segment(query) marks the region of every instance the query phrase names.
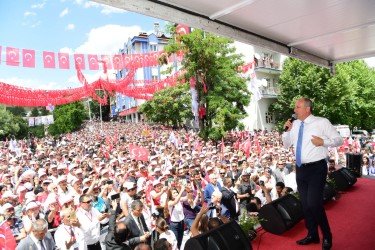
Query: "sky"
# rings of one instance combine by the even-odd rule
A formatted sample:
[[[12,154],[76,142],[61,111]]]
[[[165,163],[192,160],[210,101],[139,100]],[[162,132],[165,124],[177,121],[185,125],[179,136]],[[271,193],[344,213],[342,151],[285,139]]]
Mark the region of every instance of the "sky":
[[[0,0],[0,44],[2,48],[0,66],[0,82],[36,89],[62,89],[81,86],[76,77],[76,72],[72,65],[73,57],[70,58],[70,70],[58,69],[58,63],[56,69],[47,69],[43,67],[42,55],[43,51],[78,53],[89,54],[114,54],[127,43],[128,38],[143,32],[151,33],[154,29],[154,23],[159,22],[162,30],[166,23],[165,21],[84,0]],[[6,66],[6,47],[35,50],[36,64],[35,68],[24,68],[21,61],[20,66]],[[83,72],[90,83],[103,75],[102,71],[83,70]],[[370,66],[375,67],[375,58],[366,59]],[[238,51],[242,53],[248,51],[248,47],[244,46]]]

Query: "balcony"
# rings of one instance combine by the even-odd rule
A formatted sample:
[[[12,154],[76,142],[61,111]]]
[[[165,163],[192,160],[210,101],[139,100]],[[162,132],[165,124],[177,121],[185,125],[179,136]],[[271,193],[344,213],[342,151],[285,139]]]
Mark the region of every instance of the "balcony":
[[[280,88],[273,86],[262,87],[264,86],[260,87],[260,91],[262,95],[263,98],[277,98],[278,95],[280,90],[278,89]]]

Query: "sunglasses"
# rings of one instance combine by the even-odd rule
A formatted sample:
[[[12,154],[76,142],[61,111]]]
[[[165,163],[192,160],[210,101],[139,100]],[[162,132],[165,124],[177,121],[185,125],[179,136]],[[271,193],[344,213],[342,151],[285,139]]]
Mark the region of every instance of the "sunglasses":
[[[92,200],[87,200],[89,201],[82,201],[82,203],[86,203],[87,204],[92,203]]]

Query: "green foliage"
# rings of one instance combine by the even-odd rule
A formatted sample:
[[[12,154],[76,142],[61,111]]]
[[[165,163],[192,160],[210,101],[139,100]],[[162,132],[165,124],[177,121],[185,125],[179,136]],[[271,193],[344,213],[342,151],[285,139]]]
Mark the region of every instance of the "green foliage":
[[[298,98],[303,96],[311,98],[314,102],[314,114],[328,118],[334,124],[346,124],[353,128],[355,126],[363,128],[372,129],[375,125],[375,109],[373,108],[375,104],[374,95],[375,97],[375,71],[371,69],[361,60],[337,64],[336,67],[336,74],[332,76],[328,69],[316,66],[309,63],[292,58],[289,58],[284,61],[283,71],[278,82],[280,91],[277,101],[269,108],[276,113],[276,120],[280,121],[278,125],[280,129],[287,118],[293,113],[294,101]]]
[[[20,116],[14,116],[13,119],[13,123],[18,124],[19,128],[18,132],[15,135],[17,139],[22,139],[27,137],[29,132],[29,129],[28,122],[25,120]]]
[[[41,115],[42,116],[46,116],[50,114],[49,110],[46,109],[46,107],[41,107],[39,111]]]
[[[6,110],[10,112],[15,116],[20,116],[22,117],[26,116],[26,111],[24,107],[6,107]]]
[[[16,135],[17,133],[20,129],[19,124],[14,122],[14,118],[13,114],[6,110],[7,109],[3,106],[0,106],[0,138],[4,139],[6,136],[11,135]]]
[[[188,120],[193,118],[191,110],[191,98],[189,93],[189,89],[187,84],[179,84],[173,87],[166,88],[154,94],[153,99],[141,105],[140,112],[144,113],[148,120],[158,123],[161,123],[167,125],[172,125],[177,127],[182,125],[184,121]]]
[[[45,126],[43,125],[40,125],[32,127],[29,128],[29,132],[33,134],[35,137],[42,138],[45,136]]]
[[[29,116],[33,117],[36,117],[40,115],[39,111],[37,107],[34,107],[31,111],[31,115]]]
[[[74,131],[80,128],[83,121],[87,116],[86,115],[83,104],[79,102],[72,103],[56,107],[54,111],[54,123],[49,126],[48,130],[51,135],[57,135]]]
[[[248,215],[246,211],[243,211],[240,216],[238,222],[241,228],[245,233],[246,235],[252,230],[254,230],[255,226],[259,224],[260,223],[260,219],[256,216],[250,215]]]
[[[249,104],[250,98],[250,94],[247,89],[246,80],[238,74],[238,67],[244,63],[241,59],[241,55],[236,54],[235,48],[232,40],[198,30],[194,30],[193,32],[187,35],[179,36],[171,40],[170,44],[164,48],[169,54],[181,51],[185,53],[184,59],[182,63],[182,69],[186,70],[185,79],[188,82],[191,77],[196,77],[197,80],[196,87],[200,104],[204,104],[206,107],[207,121],[200,124],[200,133],[203,138],[208,139],[221,139],[226,132],[240,126],[240,120],[246,117],[246,112],[244,108]],[[207,93],[203,90],[206,85]]]

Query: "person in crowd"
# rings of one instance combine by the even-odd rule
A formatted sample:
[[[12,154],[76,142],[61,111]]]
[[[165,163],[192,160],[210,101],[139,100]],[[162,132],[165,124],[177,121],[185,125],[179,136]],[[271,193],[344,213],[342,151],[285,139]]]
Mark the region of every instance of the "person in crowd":
[[[125,225],[129,232],[127,241],[129,246],[133,249],[139,244],[142,243],[147,243],[147,245],[150,241],[150,232],[146,224],[144,217],[142,213],[144,204],[139,200],[134,200],[131,204],[131,211],[128,215],[124,220]]]
[[[216,174],[213,173],[209,175],[210,182],[207,184],[204,190],[204,200],[207,204],[208,203],[211,201],[211,196],[213,192],[217,190],[217,191],[221,191],[221,185],[217,182],[217,178]]]
[[[236,184],[238,192],[237,193],[237,198],[239,199],[240,205],[240,209],[244,209],[249,202],[251,197],[254,196],[255,192],[255,187],[256,187],[254,182],[250,180],[250,171],[248,170],[244,170],[240,178],[237,182]]]
[[[40,212],[40,205],[36,203],[38,202],[32,201],[31,201],[27,203],[24,208],[25,210],[25,214],[22,219],[22,220],[26,233],[30,233],[32,229],[32,222],[41,218],[44,218],[44,214]]]
[[[166,221],[162,218],[158,218],[156,222],[156,230],[159,234],[159,239],[165,238],[172,246],[172,248],[173,250],[177,250],[177,240],[175,235],[170,229],[169,231],[169,227]]]
[[[188,231],[190,231],[191,226],[196,216],[200,209],[201,204],[204,198],[203,199],[203,194],[201,190],[194,191],[191,187],[192,186],[187,186],[186,189],[186,200],[183,201],[182,206],[183,204],[184,218],[185,216],[184,222],[186,226]]]
[[[211,201],[208,205],[210,209],[209,210],[206,215],[210,218],[214,218],[223,216],[227,218],[230,218],[229,211],[221,202],[222,197],[222,193],[221,192],[216,190],[212,194]]]
[[[80,227],[80,225],[74,210],[70,208],[65,208],[60,211],[61,224],[57,228],[54,234],[54,237],[57,249],[75,250],[76,249],[83,250],[87,249],[87,245],[84,234]]]
[[[328,220],[323,205],[323,193],[328,171],[326,158],[328,157],[328,147],[337,147],[343,145],[343,139],[329,120],[321,117],[317,117],[312,114],[313,110],[313,104],[311,100],[307,98],[301,98],[295,101],[294,111],[298,119],[293,122],[289,120],[285,122],[284,127],[285,131],[282,136],[284,147],[288,148],[293,145],[294,147],[296,159],[296,177],[298,189],[304,213],[306,225],[308,232],[306,237],[296,242],[300,245],[305,245],[319,242],[318,226],[322,230],[323,238],[322,249],[331,249],[332,245],[332,235]]]
[[[21,219],[15,216],[15,210],[13,205],[9,203],[5,203],[1,208],[3,211],[3,218],[5,222],[3,223],[7,223],[12,232],[15,237],[15,239],[17,242],[26,237],[27,235],[25,230]]]
[[[166,203],[169,215],[170,215],[170,219],[169,226],[170,224],[170,229],[175,235],[177,239],[177,247],[180,248],[182,243],[184,231],[184,221],[185,217],[184,215],[182,203],[187,198],[185,197],[181,198],[185,190],[185,185],[181,185],[179,192],[176,188],[170,188],[168,191],[167,203]]]
[[[153,247],[155,247],[152,249],[157,250],[172,250],[173,248],[172,244],[165,238],[162,238],[160,239],[154,243]]]
[[[279,160],[275,168],[272,172],[273,177],[274,177],[276,182],[284,182],[285,180],[284,181],[285,176],[289,174],[289,170],[285,167],[285,163]]]
[[[76,215],[80,224],[84,234],[84,238],[87,244],[87,250],[101,250],[100,239],[100,224],[102,223],[104,224],[108,222],[109,213],[101,213],[96,209],[92,207],[93,200],[91,196],[84,193],[80,198],[80,207],[76,210]]]
[[[229,176],[224,179],[224,185],[222,188],[222,204],[226,207],[229,212],[229,218],[233,220],[237,220],[240,212],[239,204],[237,201],[237,196],[231,188],[232,188],[232,180]]]
[[[109,250],[131,250],[130,246],[127,243],[129,232],[124,221],[117,221],[118,216],[119,216],[117,208],[120,207],[115,199],[113,202],[112,200],[112,209],[110,210],[109,227],[108,233],[106,236],[105,241],[106,249]]]
[[[29,235],[25,238],[21,240],[17,246],[16,250],[44,250],[55,249],[55,243],[52,236],[51,235],[48,231],[48,225],[47,221],[41,218],[36,220],[32,222],[31,227],[31,231]]]

